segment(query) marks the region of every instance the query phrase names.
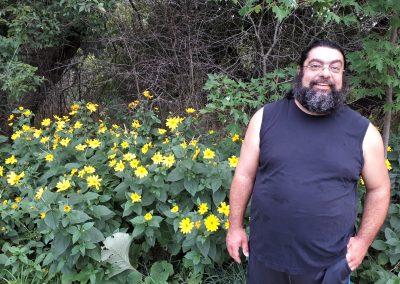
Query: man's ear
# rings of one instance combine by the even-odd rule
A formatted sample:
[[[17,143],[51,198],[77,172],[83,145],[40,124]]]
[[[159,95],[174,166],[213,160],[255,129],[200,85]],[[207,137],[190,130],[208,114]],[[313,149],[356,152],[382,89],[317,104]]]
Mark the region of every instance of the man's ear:
[[[297,75],[299,75],[300,71],[300,67],[298,65],[297,67]]]

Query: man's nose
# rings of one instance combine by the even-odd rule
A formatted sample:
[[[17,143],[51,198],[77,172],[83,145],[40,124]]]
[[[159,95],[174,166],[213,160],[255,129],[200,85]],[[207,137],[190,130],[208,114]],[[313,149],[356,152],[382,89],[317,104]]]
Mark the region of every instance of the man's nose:
[[[327,78],[331,77],[331,73],[329,69],[329,67],[325,66],[324,66],[320,73],[320,76],[324,78]]]

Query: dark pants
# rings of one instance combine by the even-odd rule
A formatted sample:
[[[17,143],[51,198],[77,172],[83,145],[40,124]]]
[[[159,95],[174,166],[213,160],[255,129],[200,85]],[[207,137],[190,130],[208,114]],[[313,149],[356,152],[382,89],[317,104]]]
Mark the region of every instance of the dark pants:
[[[348,284],[351,271],[348,265],[346,258],[343,258],[331,266],[313,274],[301,275],[292,275],[287,273],[274,270],[267,267],[262,263],[258,261],[253,257],[250,256],[248,268],[248,283],[251,284]]]

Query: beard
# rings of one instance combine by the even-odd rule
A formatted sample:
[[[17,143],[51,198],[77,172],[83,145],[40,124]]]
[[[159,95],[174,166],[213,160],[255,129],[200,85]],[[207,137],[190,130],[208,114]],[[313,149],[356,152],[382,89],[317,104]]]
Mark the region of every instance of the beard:
[[[344,105],[347,95],[347,86],[345,78],[343,76],[343,85],[342,89],[338,90],[333,83],[329,80],[321,78],[311,81],[309,87],[304,87],[302,84],[303,72],[302,71],[294,78],[292,93],[294,98],[304,107],[309,111],[319,114],[330,114],[334,112]],[[331,90],[327,91],[317,90],[313,89],[314,85],[321,84],[328,84]]]

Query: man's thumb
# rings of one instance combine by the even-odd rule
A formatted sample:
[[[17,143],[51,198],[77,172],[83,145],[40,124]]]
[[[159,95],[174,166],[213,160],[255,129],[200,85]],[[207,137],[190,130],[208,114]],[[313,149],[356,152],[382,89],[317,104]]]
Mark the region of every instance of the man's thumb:
[[[249,255],[248,243],[247,238],[243,238],[242,241],[242,247],[243,253],[247,258]]]

